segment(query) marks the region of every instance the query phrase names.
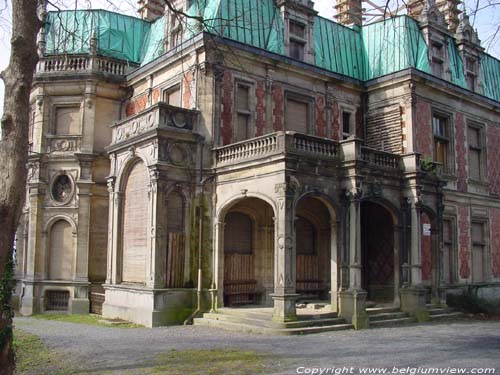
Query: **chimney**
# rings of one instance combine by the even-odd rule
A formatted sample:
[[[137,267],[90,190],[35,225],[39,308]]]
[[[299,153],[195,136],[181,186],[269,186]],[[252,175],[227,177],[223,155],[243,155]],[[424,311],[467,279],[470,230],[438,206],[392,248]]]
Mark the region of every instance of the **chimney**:
[[[164,12],[164,5],[162,4],[162,0],[139,0],[138,3],[139,9],[138,7],[138,12],[141,18],[148,21],[153,21],[163,16]]]
[[[458,25],[460,21],[459,16],[462,12],[459,9],[459,5],[463,2],[460,0],[434,0],[430,1],[426,0],[411,0],[407,2],[407,11],[410,16],[418,20],[419,20],[421,14],[424,6],[426,3],[429,7],[435,5],[443,15],[445,19],[447,27],[452,33],[456,32]]]
[[[336,0],[335,8],[337,13],[335,17],[338,23],[345,25],[353,25],[362,26],[362,0]]]

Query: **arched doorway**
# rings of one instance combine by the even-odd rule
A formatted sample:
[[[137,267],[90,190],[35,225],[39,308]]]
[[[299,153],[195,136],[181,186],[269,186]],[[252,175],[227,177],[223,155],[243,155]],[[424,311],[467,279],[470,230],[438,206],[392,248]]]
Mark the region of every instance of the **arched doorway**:
[[[389,303],[394,301],[395,297],[395,263],[394,240],[394,222],[391,214],[386,208],[379,204],[370,201],[366,201],[361,204],[361,232],[362,262],[362,288],[368,292],[367,300],[371,302],[380,303]]]
[[[300,300],[325,300],[329,299],[329,293],[331,289],[331,255],[332,241],[331,224],[334,220],[327,207],[323,201],[314,196],[306,196],[299,200],[296,209],[295,231],[296,249],[296,292],[301,295]]]
[[[263,200],[255,198],[246,198],[233,205],[226,213],[224,219],[225,223],[223,245],[224,252],[223,285],[224,306],[246,305],[251,304],[272,305],[272,300],[270,296],[274,290],[274,233],[273,210],[271,206]]]

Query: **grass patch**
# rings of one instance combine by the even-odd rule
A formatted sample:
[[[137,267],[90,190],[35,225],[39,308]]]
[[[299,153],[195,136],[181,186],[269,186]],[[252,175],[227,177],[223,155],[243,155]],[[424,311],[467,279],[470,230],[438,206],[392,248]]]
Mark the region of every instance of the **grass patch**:
[[[61,362],[54,351],[47,348],[40,339],[39,337],[24,332],[18,329],[14,329],[14,347],[16,358],[16,373],[18,375],[36,373],[41,375],[45,374],[49,375],[60,374],[64,371],[61,366]]]
[[[175,375],[183,375],[187,374],[192,375],[252,375],[265,374],[269,373],[273,364],[270,357],[266,355],[256,353],[252,351],[247,351],[228,349],[214,349],[210,350],[184,350],[182,351],[172,350],[165,354],[161,354],[157,356],[158,365],[152,369],[151,374],[158,375],[162,374]]]
[[[125,328],[145,328],[142,326],[137,324],[131,323],[109,324],[102,322],[103,318],[101,316],[92,314],[41,314],[32,316],[33,318],[53,321],[74,323],[81,324],[91,325],[104,327]]]

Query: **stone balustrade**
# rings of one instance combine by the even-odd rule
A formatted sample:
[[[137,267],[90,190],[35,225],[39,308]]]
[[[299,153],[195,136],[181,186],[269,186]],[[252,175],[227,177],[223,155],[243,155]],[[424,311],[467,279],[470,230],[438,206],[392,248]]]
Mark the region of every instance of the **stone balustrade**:
[[[198,117],[198,112],[173,106],[160,102],[137,114],[115,123],[112,126],[112,144],[116,144],[141,135],[155,129],[164,129],[182,131],[190,131],[195,130]]]
[[[136,67],[136,65],[111,58],[97,56],[85,55],[63,55],[45,56],[41,58],[37,66],[36,74],[65,73],[101,73],[119,76],[123,76]]]
[[[215,150],[216,166],[235,164],[242,162],[283,153],[291,153],[318,158],[335,159],[338,157],[338,143],[335,141],[293,132],[276,132],[264,136],[258,137],[221,147]]]
[[[399,155],[381,151],[365,147],[361,147],[361,159],[369,164],[369,165],[379,167],[390,169],[400,169],[400,157]]]

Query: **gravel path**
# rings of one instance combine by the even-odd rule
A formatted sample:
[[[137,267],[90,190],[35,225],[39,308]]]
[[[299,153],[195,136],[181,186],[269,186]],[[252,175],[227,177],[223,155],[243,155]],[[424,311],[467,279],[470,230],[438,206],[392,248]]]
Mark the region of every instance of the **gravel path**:
[[[138,367],[153,362],[156,354],[171,350],[229,348],[252,350],[272,355],[282,359],[286,369],[282,374],[297,374],[297,366],[314,367],[390,367],[459,367],[496,368],[496,374],[500,374],[500,322],[486,321],[465,321],[442,323],[409,325],[404,327],[374,329],[359,331],[345,331],[293,337],[244,334],[197,326],[180,326],[149,329],[125,329],[101,327],[16,317],[15,323],[17,328],[40,337],[47,346],[60,352],[77,368],[90,370],[94,375],[104,370],[123,375],[124,369]]]

